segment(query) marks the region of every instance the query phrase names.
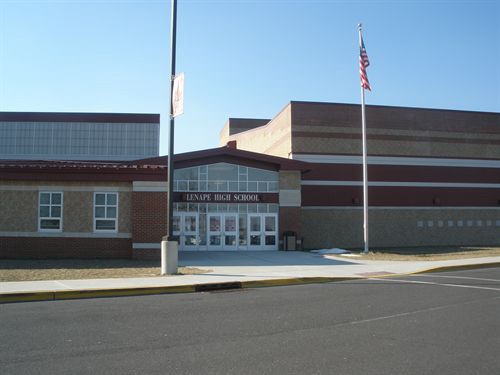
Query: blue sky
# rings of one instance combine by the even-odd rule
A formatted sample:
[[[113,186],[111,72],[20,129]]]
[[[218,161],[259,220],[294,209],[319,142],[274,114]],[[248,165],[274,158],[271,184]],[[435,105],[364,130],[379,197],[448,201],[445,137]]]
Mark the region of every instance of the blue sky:
[[[177,72],[186,72],[185,114],[176,119],[176,153],[218,146],[218,133],[228,117],[273,118],[290,100],[360,103],[357,22],[364,24],[364,39],[371,65],[367,70],[373,91],[367,94],[367,104],[438,108],[500,112],[500,1],[410,1],[218,0],[178,0]],[[160,154],[168,153],[168,128],[170,53],[170,1],[138,0],[0,0],[0,111],[116,112],[160,113],[162,118]]]

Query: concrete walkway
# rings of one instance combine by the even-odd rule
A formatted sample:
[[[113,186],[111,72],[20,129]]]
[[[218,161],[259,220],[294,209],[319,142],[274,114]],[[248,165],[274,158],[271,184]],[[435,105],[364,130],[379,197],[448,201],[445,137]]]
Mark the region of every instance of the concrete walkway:
[[[473,268],[487,265],[494,266],[500,265],[500,257],[475,258],[437,261],[368,261],[351,257],[328,255],[320,255],[304,252],[287,252],[271,251],[249,252],[179,252],[179,266],[202,268],[210,272],[194,275],[178,275],[174,276],[112,279],[67,280],[12,282],[0,282],[0,302],[10,302],[114,296],[191,292],[222,288],[243,288],[321,282],[327,282],[361,278],[390,276],[396,274],[409,274],[441,269]]]

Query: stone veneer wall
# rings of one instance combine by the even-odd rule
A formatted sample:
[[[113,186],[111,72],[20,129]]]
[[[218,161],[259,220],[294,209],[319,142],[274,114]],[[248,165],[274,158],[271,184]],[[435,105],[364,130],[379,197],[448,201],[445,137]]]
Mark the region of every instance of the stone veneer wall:
[[[1,181],[0,186],[0,209],[2,213],[0,217],[0,258],[47,258],[56,257],[79,258],[130,258],[132,254],[130,234],[132,226],[131,214],[132,200],[131,184],[126,182],[88,182],[26,181]],[[93,232],[93,202],[94,192],[118,192],[118,233]],[[62,232],[38,231],[39,191],[63,192],[63,205]]]
[[[64,191],[63,206],[63,230],[70,232],[93,232],[93,192],[85,191],[82,192],[78,191]],[[121,194],[119,197],[119,214],[121,214],[121,206],[122,200]]]
[[[369,213],[369,243],[371,248],[390,247],[435,246],[500,246],[500,209],[454,209],[441,207],[437,209],[426,208],[418,209],[406,208],[396,209],[372,209]],[[363,248],[363,212],[361,208],[357,209],[344,208],[306,209],[302,208],[300,217],[302,232],[304,239],[304,248],[308,249],[329,248]]]
[[[38,212],[37,208],[38,198],[38,191],[2,190],[0,189],[0,231],[13,232],[36,232],[38,229],[37,219],[38,221]]]

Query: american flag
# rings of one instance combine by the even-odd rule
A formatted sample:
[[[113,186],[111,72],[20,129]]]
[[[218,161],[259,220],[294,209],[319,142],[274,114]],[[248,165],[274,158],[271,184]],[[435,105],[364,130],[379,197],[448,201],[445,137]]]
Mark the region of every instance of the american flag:
[[[370,65],[367,53],[364,44],[363,40],[361,37],[360,56],[359,62],[360,66],[360,74],[361,86],[365,89],[371,90],[366,71],[366,68]]]

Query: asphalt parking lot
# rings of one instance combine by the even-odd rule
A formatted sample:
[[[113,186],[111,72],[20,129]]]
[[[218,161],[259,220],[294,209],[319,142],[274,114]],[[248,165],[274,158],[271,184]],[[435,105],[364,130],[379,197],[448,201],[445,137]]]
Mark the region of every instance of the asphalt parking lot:
[[[485,290],[500,291],[500,268],[486,268],[482,269],[476,269],[470,270],[435,273],[426,273],[407,276],[403,278],[393,277],[386,279],[391,282],[400,282],[408,284],[413,284],[432,285],[444,287],[453,287],[470,289]]]
[[[347,374],[433,374],[456,375],[485,374],[498,375],[500,367],[499,349],[500,345],[500,268],[479,269],[343,282],[186,294],[22,303],[0,305],[0,366],[3,374],[37,373],[42,374],[83,374],[96,373],[119,374]]]

